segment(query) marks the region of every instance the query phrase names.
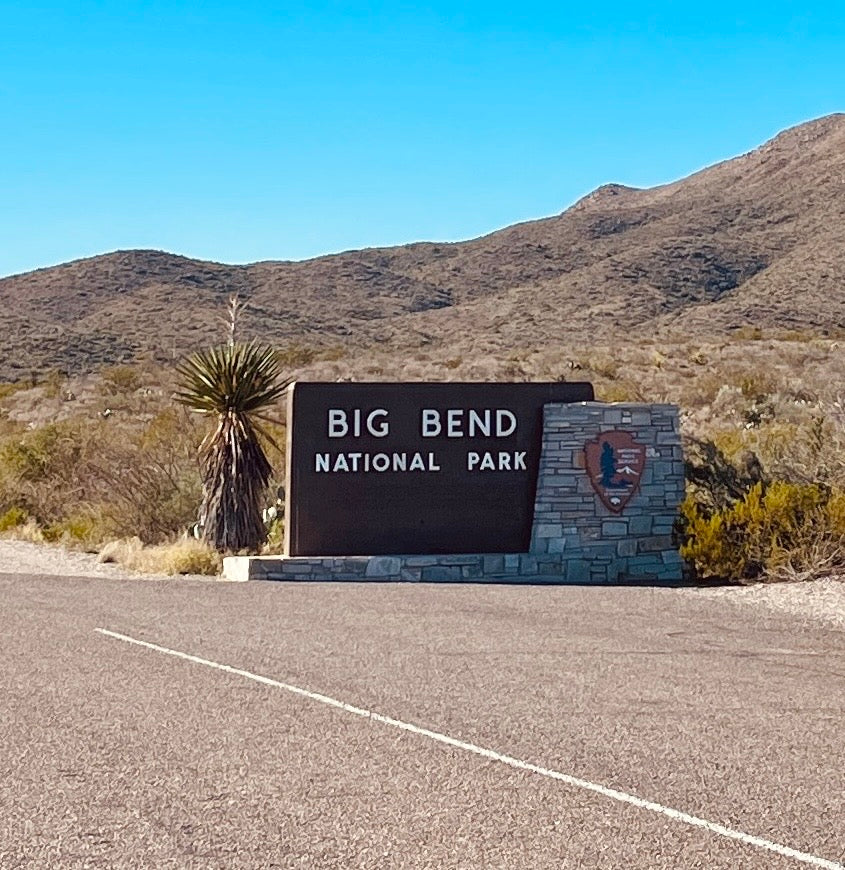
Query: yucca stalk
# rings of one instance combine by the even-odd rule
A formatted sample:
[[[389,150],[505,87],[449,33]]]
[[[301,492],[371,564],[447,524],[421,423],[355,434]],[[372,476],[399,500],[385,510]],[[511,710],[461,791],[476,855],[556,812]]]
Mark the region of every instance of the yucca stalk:
[[[227,345],[194,353],[176,367],[181,387],[175,399],[200,414],[216,418],[216,427],[204,439],[199,450],[203,487],[203,498],[200,514],[203,538],[219,552],[257,551],[267,537],[262,515],[263,501],[272,471],[262,442],[274,443],[261,422],[269,419],[266,412],[282,395],[288,382],[283,380],[280,365],[273,349],[257,342],[237,343],[233,333]]]

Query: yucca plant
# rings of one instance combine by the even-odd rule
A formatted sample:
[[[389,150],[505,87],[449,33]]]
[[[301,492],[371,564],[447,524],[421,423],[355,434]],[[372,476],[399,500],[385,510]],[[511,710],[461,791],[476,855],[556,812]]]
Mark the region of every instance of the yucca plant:
[[[175,399],[193,410],[216,419],[216,426],[204,439],[199,450],[203,488],[200,522],[203,538],[219,552],[257,551],[267,537],[262,515],[263,501],[272,470],[264,448],[265,443],[274,443],[261,422],[268,420],[267,411],[282,395],[289,381],[283,380],[279,361],[273,349],[255,341],[240,343],[235,340],[233,325],[228,344],[194,353],[176,367],[181,382]],[[233,315],[237,309],[237,303],[233,302]]]

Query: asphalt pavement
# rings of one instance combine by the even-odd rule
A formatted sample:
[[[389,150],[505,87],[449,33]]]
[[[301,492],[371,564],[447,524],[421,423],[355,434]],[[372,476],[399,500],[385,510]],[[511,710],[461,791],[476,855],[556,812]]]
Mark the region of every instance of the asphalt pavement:
[[[0,574],[0,868],[760,868],[835,867],[845,862],[845,631],[737,606],[690,589],[548,586],[229,583]]]

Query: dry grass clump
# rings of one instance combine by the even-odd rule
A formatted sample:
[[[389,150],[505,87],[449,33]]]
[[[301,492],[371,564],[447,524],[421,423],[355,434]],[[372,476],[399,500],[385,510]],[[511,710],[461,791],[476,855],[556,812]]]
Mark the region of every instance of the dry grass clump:
[[[138,537],[108,542],[100,551],[99,561],[106,563],[117,563],[129,569],[145,573],[172,576],[189,574],[210,575],[218,575],[222,568],[222,560],[219,554],[202,541],[189,538],[184,538],[168,543],[145,546]]]
[[[16,522],[5,526],[5,528],[0,528],[0,536],[9,539],[24,541],[32,543],[44,543],[46,540],[42,530],[35,521],[28,517],[22,522]],[[9,512],[7,511],[4,517],[8,516]]]

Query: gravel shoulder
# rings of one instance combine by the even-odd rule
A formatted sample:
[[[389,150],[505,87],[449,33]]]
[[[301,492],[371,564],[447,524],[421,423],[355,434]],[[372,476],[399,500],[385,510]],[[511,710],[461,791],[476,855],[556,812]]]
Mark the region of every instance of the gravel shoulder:
[[[790,615],[808,623],[818,623],[845,630],[845,574],[806,582],[694,588],[678,592],[723,601],[727,606],[761,610]],[[155,580],[172,579],[161,575],[139,574],[118,565],[100,563],[96,555],[68,550],[62,547],[21,541],[0,539],[0,574],[54,575],[72,577],[100,577]],[[191,579],[211,579],[197,576]]]
[[[782,614],[790,615],[807,623],[821,623],[831,627],[845,630],[845,575],[837,575],[821,579],[792,583],[780,583],[702,588],[693,590],[698,595],[724,601],[732,606],[750,608],[765,609]]]
[[[74,577],[98,577],[161,580],[174,578],[163,575],[147,574],[132,571],[120,565],[100,562],[96,554],[73,551],[57,545],[41,544],[9,539],[0,539],[0,574],[20,574]],[[214,579],[197,575],[189,575],[193,579]]]

